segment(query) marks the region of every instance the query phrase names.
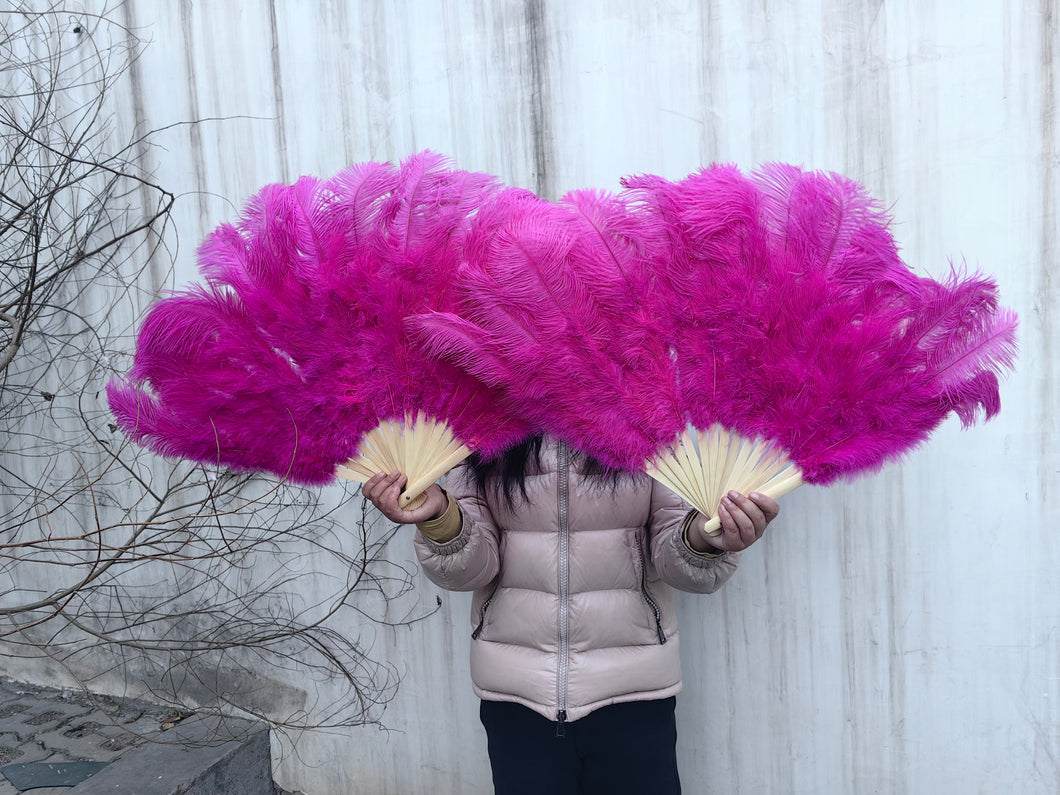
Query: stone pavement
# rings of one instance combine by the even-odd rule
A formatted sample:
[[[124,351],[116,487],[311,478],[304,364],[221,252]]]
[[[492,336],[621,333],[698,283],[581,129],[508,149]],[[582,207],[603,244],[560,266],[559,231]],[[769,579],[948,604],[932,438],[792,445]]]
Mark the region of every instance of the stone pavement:
[[[188,716],[167,708],[142,702],[91,695],[80,691],[51,689],[0,679],[0,769],[12,763],[53,762],[112,762],[128,750],[142,745]],[[0,795],[14,795],[19,792],[4,775],[0,775]],[[70,792],[68,787],[32,789],[33,795],[50,795]]]
[[[146,702],[36,686],[0,678],[0,795],[66,795],[99,788],[134,793],[179,791],[225,794],[230,791],[273,792],[269,766],[268,731],[265,725],[236,721],[245,727],[246,738],[227,742],[218,739],[216,727],[204,731],[202,727],[210,720]],[[89,777],[75,790],[67,780],[63,786],[36,786],[46,774],[85,775],[83,762],[108,763],[97,774],[97,787]],[[247,784],[215,784],[230,775]],[[23,764],[44,762],[49,766],[16,767]],[[234,758],[236,771],[228,772]],[[150,743],[165,734],[158,743]],[[249,779],[256,781],[251,789]]]

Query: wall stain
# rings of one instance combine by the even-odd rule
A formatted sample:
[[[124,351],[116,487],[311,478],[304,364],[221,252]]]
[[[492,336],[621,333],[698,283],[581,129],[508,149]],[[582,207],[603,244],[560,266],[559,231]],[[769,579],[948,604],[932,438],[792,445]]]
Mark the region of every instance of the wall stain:
[[[530,93],[529,100],[530,126],[534,176],[534,190],[540,197],[555,201],[555,144],[552,127],[550,95],[548,76],[549,57],[547,43],[547,22],[545,18],[544,0],[526,0],[524,10],[526,71]]]
[[[699,13],[701,48],[700,78],[702,95],[704,103],[701,125],[700,159],[702,163],[709,163],[722,158],[720,152],[721,144],[718,126],[718,115],[714,104],[719,92],[717,84],[718,77],[723,71],[721,66],[723,45],[718,32],[721,28],[716,0],[707,0],[701,5]]]
[[[130,96],[134,120],[133,135],[137,138],[134,148],[134,162],[142,174],[149,176],[152,172],[147,143],[138,137],[147,133],[149,128],[144,105],[144,85],[142,64],[140,58],[134,57],[129,66]],[[167,275],[161,267],[164,257],[148,257],[141,275],[148,287],[147,295],[164,283]],[[135,32],[137,28],[134,11],[130,2],[127,0],[121,5],[122,23],[126,31],[127,45],[131,51],[135,51],[139,40]],[[154,192],[146,185],[141,185],[138,191],[140,204],[144,215],[152,213],[157,205],[158,200]],[[148,241],[148,249],[152,250],[160,241],[157,230],[153,227],[144,231]]]
[[[199,121],[201,117],[197,75],[194,56],[196,49],[192,22],[193,0],[181,0],[179,10],[181,29],[184,40],[183,52],[187,79],[188,103],[188,118],[192,121],[188,126],[190,141],[190,155],[192,159],[193,171],[196,188],[195,195],[198,207],[200,229],[211,229],[214,225],[208,203],[208,198],[210,189],[207,180],[207,166],[204,159],[204,146]]]
[[[274,99],[276,110],[276,131],[278,146],[278,163],[282,182],[290,182],[288,170],[288,146],[284,122],[285,114],[279,46],[278,26],[275,0],[271,1],[268,7],[268,19],[270,39],[270,53]]]
[[[1054,446],[1057,436],[1057,424],[1054,364],[1055,348],[1053,316],[1057,302],[1053,271],[1057,264],[1056,171],[1058,167],[1056,137],[1056,79],[1057,15],[1054,0],[1041,0],[1039,25],[1041,53],[1041,118],[1040,123],[1041,145],[1041,224],[1040,259],[1037,269],[1039,280],[1036,290],[1038,319],[1041,327],[1041,347],[1035,366],[1039,373],[1041,387],[1040,406],[1045,413],[1037,422],[1043,432],[1039,434],[1039,460],[1048,464],[1057,460]],[[1050,486],[1057,480],[1047,471],[1039,480],[1042,504],[1050,504]]]
[[[371,158],[387,160],[401,157],[405,151],[395,152],[394,139],[399,138],[394,131],[394,103],[389,69],[390,45],[391,37],[388,33],[386,10],[381,3],[368,3],[361,9],[365,17],[361,20],[362,32],[360,40],[363,47],[363,77],[365,89],[364,117],[367,121],[368,150]]]
[[[342,121],[342,125],[340,138],[343,146],[343,161],[345,165],[359,161],[359,152],[356,131],[356,116],[354,112],[357,86],[351,81],[339,81],[339,109]],[[335,66],[339,69],[352,71],[354,67],[353,48],[351,44],[354,40],[349,33],[350,26],[347,16],[347,4],[339,2],[329,7],[326,22],[335,32],[341,56]]]
[[[907,684],[904,638],[908,637],[900,619],[907,614],[906,600],[913,587],[906,577],[906,568],[889,561],[886,567],[886,627],[888,642],[886,661],[888,682],[887,700],[890,729],[888,745],[890,749],[889,769],[892,777],[890,791],[896,795],[910,792],[907,777],[905,718],[909,712],[906,700]],[[912,515],[905,504],[904,478],[901,467],[895,467],[888,473],[883,510],[884,538],[889,549],[910,549],[909,529],[903,517]]]

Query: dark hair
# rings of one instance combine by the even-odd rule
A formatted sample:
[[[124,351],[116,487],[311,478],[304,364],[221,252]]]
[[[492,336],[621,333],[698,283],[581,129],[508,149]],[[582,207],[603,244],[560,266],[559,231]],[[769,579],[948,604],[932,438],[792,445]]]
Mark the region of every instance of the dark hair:
[[[526,478],[529,473],[540,470],[541,461],[540,457],[544,439],[543,435],[536,435],[507,450],[493,459],[485,460],[474,452],[468,460],[473,471],[476,485],[480,494],[487,495],[487,485],[501,496],[509,509],[514,507],[517,496],[527,502]],[[572,451],[580,460],[582,474],[598,480],[614,489],[622,475],[630,473],[608,467],[589,455]]]

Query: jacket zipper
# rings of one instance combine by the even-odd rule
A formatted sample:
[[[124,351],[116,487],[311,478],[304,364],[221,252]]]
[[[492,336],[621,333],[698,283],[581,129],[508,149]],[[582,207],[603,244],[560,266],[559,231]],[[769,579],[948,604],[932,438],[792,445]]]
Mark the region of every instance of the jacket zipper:
[[[564,737],[564,726],[567,715],[566,710],[569,646],[569,541],[568,512],[569,486],[569,464],[570,454],[566,444],[560,441],[557,448],[558,464],[558,503],[560,531],[559,542],[559,643],[557,678],[557,737]]]
[[[477,639],[483,630],[486,613],[495,594],[499,586],[499,578],[498,581],[494,586],[489,595],[483,602],[480,608],[480,619],[477,626],[473,631],[471,635],[472,639]]]
[[[499,573],[492,588],[481,605],[479,615],[479,622],[471,634],[472,639],[478,639],[484,628],[486,614],[500,586],[501,581]],[[503,560],[500,568],[503,569]],[[499,548],[498,554],[502,554]]]
[[[661,624],[661,612],[649,591],[647,585],[647,577],[646,556],[642,542],[638,535],[637,542],[637,549],[641,567],[641,589],[642,595],[652,611],[654,617],[658,640],[660,644],[665,644],[667,640]]]

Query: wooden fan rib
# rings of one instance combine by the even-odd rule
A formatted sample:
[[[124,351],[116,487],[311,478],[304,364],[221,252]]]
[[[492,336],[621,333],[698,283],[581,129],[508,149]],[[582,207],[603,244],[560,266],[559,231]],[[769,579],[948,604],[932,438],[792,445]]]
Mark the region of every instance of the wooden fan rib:
[[[678,448],[680,452],[678,463],[692,492],[695,496],[695,500],[689,501],[693,504],[708,504],[706,490],[702,485],[704,480],[702,459],[697,453],[691,436],[687,432],[679,439]]]
[[[346,462],[337,466],[334,473],[336,477],[350,481],[363,483],[368,481],[375,474],[375,472],[365,467],[354,459],[351,459]]]
[[[646,467],[648,474],[687,501],[694,502],[694,495],[689,494],[687,486],[683,481],[681,474],[676,466],[671,452],[667,451],[656,456]]]
[[[459,449],[432,468],[414,480],[410,476],[410,480],[402,494],[400,502],[406,504],[415,499],[440,477],[470,455],[471,450],[462,444]]]

